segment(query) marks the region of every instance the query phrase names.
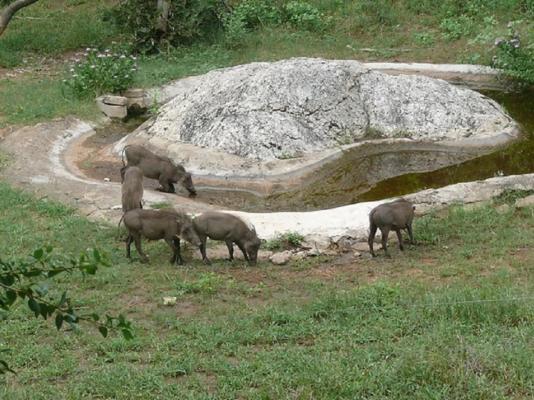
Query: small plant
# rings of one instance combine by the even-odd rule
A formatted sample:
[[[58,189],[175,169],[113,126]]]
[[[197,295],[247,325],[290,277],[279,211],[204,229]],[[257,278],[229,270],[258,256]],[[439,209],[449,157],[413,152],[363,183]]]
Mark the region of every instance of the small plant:
[[[67,91],[76,97],[81,98],[93,96],[97,96],[104,93],[117,93],[130,87],[134,79],[135,72],[137,71],[136,58],[133,56],[128,56],[121,52],[113,52],[110,48],[100,53],[97,49],[87,48],[85,54],[86,58],[71,66],[70,70],[71,76],[63,82]]]
[[[284,11],[288,22],[295,27],[302,30],[315,31],[317,32],[326,29],[331,19],[325,17],[316,7],[306,2],[298,1],[292,1],[284,6]]]
[[[246,0],[239,3],[223,20],[226,42],[232,47],[238,46],[242,43],[244,35],[248,32],[255,29],[259,26],[274,25],[279,25],[281,21],[280,11],[268,2],[256,0]]]
[[[534,44],[523,46],[518,32],[513,27],[522,21],[517,21],[508,24],[508,38],[500,38],[495,41],[497,52],[493,59],[493,65],[497,68],[503,69],[504,73],[512,78],[518,79],[530,83],[534,83]]]
[[[179,281],[176,285],[178,292],[177,294],[180,296],[187,294],[195,293],[212,294],[216,292],[222,286],[224,282],[223,278],[212,272],[201,274],[197,280],[191,281]]]
[[[465,15],[463,15],[456,17],[451,17],[443,19],[440,24],[440,28],[442,29],[444,38],[451,41],[459,39],[471,33],[473,27],[473,23],[472,19]]]
[[[426,47],[429,47],[435,44],[435,40],[434,36],[430,33],[426,32],[416,32],[414,35],[414,40],[416,44]]]
[[[305,238],[300,234],[296,232],[288,232],[277,236],[277,237],[266,242],[264,246],[267,249],[272,251],[292,249],[295,248],[299,248]]]
[[[534,190],[527,190],[509,189],[504,191],[492,199],[495,204],[506,204],[513,205],[517,200],[528,196],[534,194]]]
[[[172,204],[167,202],[158,202],[150,205],[150,206],[152,209],[156,209],[171,208],[172,206]]]

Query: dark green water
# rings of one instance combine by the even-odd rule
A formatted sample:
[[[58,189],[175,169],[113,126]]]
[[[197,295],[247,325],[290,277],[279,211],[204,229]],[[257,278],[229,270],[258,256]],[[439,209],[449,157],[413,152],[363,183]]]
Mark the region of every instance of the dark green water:
[[[525,174],[534,172],[534,91],[519,93],[502,93],[494,92],[485,94],[501,104],[516,121],[520,123],[524,138],[500,150],[481,157],[455,165],[424,173],[411,173],[382,181],[369,190],[355,197],[355,201],[371,201],[414,192],[430,188],[437,188],[456,183],[485,179],[496,176],[505,175]]]

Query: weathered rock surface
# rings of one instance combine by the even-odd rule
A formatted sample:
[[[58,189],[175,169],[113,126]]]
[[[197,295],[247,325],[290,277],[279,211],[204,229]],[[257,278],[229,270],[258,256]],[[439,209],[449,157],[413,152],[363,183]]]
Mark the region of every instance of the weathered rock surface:
[[[519,208],[530,207],[534,206],[534,195],[529,195],[529,196],[519,199],[516,201],[515,206]]]
[[[173,93],[175,97],[163,106],[155,119],[139,129],[144,139],[162,143],[182,143],[219,150],[225,153],[249,159],[264,160],[282,159],[334,148],[365,139],[409,137],[416,140],[460,142],[476,145],[489,145],[494,138],[513,137],[517,134],[517,126],[496,102],[472,90],[451,85],[441,80],[412,75],[392,76],[369,70],[356,61],[296,58],[272,63],[254,63],[212,71],[202,76],[192,78],[191,84],[178,85]]]
[[[283,265],[290,261],[290,260],[292,256],[292,252],[288,250],[285,251],[277,253],[275,253],[269,257],[270,260],[273,264],[278,265]]]

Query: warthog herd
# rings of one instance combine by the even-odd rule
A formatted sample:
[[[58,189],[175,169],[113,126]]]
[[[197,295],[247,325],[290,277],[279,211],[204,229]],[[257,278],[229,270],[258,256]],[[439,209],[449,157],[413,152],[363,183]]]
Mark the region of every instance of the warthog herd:
[[[131,258],[130,248],[133,241],[142,262],[148,262],[148,258],[141,248],[141,238],[152,240],[164,239],[172,249],[171,263],[183,264],[180,249],[180,238],[199,248],[203,261],[207,264],[211,263],[206,254],[206,243],[208,238],[225,242],[228,248],[229,260],[233,260],[234,244],[236,244],[249,264],[256,264],[259,249],[261,242],[256,233],[254,226],[236,215],[224,212],[210,211],[191,217],[184,212],[171,208],[156,210],[142,210],[143,190],[143,177],[158,180],[161,192],[176,193],[174,184],[178,183],[186,189],[191,197],[196,196],[196,191],[190,175],[182,165],[175,164],[170,158],[158,155],[139,145],[128,145],[123,149],[122,156],[123,166],[120,171],[122,182],[122,200],[123,220],[128,233],[126,241],[126,257]],[[403,229],[408,231],[410,243],[414,244],[412,225],[415,206],[405,199],[399,199],[392,202],[382,204],[372,209],[369,215],[370,231],[368,242],[371,255],[376,256],[373,247],[374,238],[378,229],[380,229],[382,238],[382,247],[388,258],[387,241],[390,230],[396,231],[400,250],[404,249],[401,233]]]
[[[126,241],[126,257],[131,258],[131,244],[134,243],[142,262],[148,262],[148,257],[143,251],[141,245],[141,237],[151,240],[164,239],[169,245],[173,252],[170,262],[182,265],[183,261],[180,251],[180,238],[185,240],[199,248],[203,261],[207,264],[211,263],[206,255],[206,242],[208,237],[214,240],[225,241],[229,251],[229,259],[233,261],[233,243],[237,245],[243,253],[245,260],[251,264],[255,264],[257,260],[257,255],[261,242],[257,235],[254,227],[238,217],[228,213],[209,211],[192,218],[184,212],[169,208],[157,210],[142,210],[143,186],[143,177],[157,179],[161,186],[159,190],[170,193],[175,193],[174,183],[179,183],[194,197],[196,193],[190,173],[186,172],[183,166],[177,165],[169,158],[157,155],[141,146],[135,145],[128,145],[123,150],[122,156],[123,166],[120,171],[122,182],[121,190],[122,198],[123,221],[128,233]]]

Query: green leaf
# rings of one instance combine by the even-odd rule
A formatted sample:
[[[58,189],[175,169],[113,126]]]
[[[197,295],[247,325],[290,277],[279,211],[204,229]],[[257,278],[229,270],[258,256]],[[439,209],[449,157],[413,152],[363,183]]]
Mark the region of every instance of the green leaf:
[[[104,326],[99,326],[98,331],[99,329],[99,331],[103,337],[107,337],[108,331],[108,329]]]
[[[33,257],[38,260],[40,260],[42,259],[44,254],[44,250],[42,248],[38,248],[40,249],[35,250],[33,254]]]
[[[7,304],[10,305],[14,303],[17,297],[17,293],[13,290],[6,290],[6,296]]]
[[[131,331],[132,330],[126,329],[122,329],[122,334],[125,340],[131,340],[133,339],[133,335]]]
[[[28,306],[34,313],[36,318],[37,317],[38,317],[40,313],[40,307],[38,303],[32,298],[29,298],[28,302]]]
[[[62,326],[63,322],[63,315],[59,313],[57,313],[55,319],[55,323],[57,330],[60,330]]]
[[[3,284],[7,286],[11,286],[14,283],[15,279],[13,275],[5,275],[7,276],[3,276],[0,280]]]

